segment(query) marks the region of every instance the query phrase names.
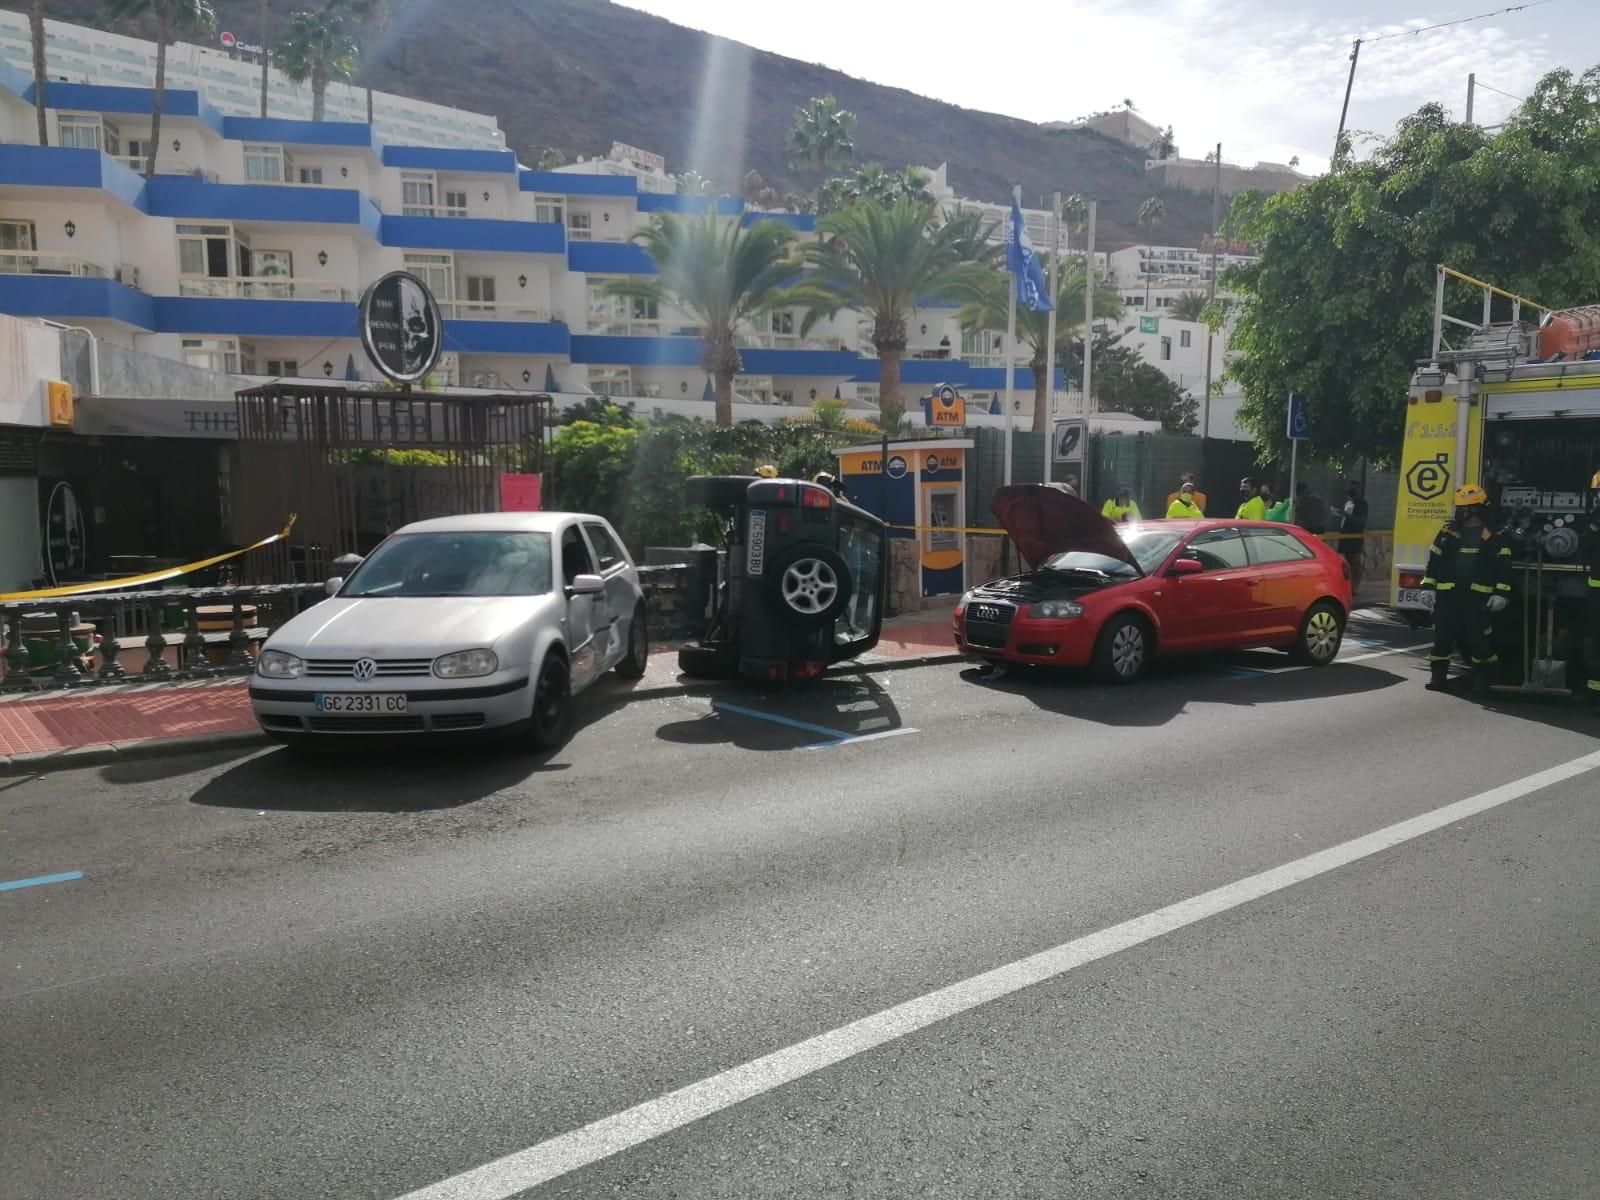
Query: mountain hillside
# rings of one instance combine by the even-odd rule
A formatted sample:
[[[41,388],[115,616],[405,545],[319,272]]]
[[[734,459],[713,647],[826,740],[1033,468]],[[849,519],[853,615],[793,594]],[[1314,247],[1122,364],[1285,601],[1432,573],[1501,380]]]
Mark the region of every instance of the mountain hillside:
[[[1168,212],[1156,240],[1195,245],[1210,229],[1210,196],[1154,187],[1145,180],[1142,151],[1083,131],[1048,132],[1026,121],[962,108],[708,35],[602,0],[415,0],[405,5],[367,68],[376,88],[498,116],[512,146],[530,162],[544,146],[558,146],[570,156],[604,154],[614,139],[666,155],[671,170],[696,169],[733,191],[751,166],[778,189],[815,186],[815,179],[794,179],[783,162],[783,143],[795,108],[814,96],[832,94],[858,117],[856,161],[933,167],[948,161],[950,182],[959,195],[1004,202],[1013,183],[1021,183],[1026,204],[1037,206],[1052,189],[1100,200],[1099,243],[1109,250],[1144,240],[1135,218],[1140,203],[1160,193]],[[259,25],[259,0],[214,0],[222,26],[254,41]],[[91,25],[103,24],[98,0],[49,0],[50,17]],[[298,0],[271,0],[271,24],[284,24]],[[116,26],[118,31],[149,36],[149,28]]]

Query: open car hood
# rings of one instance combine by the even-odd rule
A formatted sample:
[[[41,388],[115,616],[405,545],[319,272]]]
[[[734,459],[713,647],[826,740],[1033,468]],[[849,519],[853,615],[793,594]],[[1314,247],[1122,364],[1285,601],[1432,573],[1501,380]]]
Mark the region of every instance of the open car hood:
[[[1087,503],[1056,484],[1019,484],[998,489],[992,501],[992,511],[1016,543],[1023,558],[1035,568],[1054,555],[1070,551],[1091,552],[1128,563],[1143,574],[1142,569],[1116,530],[1116,526]]]

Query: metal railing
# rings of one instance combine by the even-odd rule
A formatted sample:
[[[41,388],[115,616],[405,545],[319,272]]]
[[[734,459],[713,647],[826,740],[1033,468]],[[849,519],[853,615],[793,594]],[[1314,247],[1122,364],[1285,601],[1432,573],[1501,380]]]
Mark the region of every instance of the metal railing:
[[[247,277],[188,277],[179,279],[179,295],[184,296],[219,298],[284,299],[351,302],[354,298],[352,291],[333,281],[283,276],[251,276]]]
[[[436,217],[465,219],[469,215],[466,208],[454,206],[430,205],[403,203],[401,207],[401,215],[407,217]]]
[[[158,156],[156,166],[156,174],[163,175],[191,176],[211,182],[218,182],[218,174],[184,161]],[[143,174],[147,161],[143,155],[113,155],[114,159],[136,173]]]
[[[308,606],[306,598],[325,595],[323,583],[302,583],[112,592],[25,603],[15,602],[0,608],[0,692],[25,693],[48,689],[193,679],[251,673],[255,651],[271,632]],[[120,659],[141,634],[146,658],[140,670],[131,672]]]
[[[538,322],[548,322],[554,319],[550,311],[541,307],[504,304],[493,301],[438,301],[443,317],[470,320]]]
[[[81,258],[22,251],[0,251],[0,274],[62,276],[96,278],[106,278],[108,273],[106,268]]]

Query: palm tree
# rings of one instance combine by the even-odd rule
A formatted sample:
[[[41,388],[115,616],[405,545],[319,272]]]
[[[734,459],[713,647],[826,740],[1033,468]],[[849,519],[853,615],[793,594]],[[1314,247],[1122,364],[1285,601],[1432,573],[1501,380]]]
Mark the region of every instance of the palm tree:
[[[394,12],[392,0],[347,0],[352,6],[355,15],[366,22],[368,38],[371,44],[378,46],[382,44]],[[365,81],[366,117],[369,127],[374,124],[374,105],[373,90],[368,73],[376,63],[376,55],[368,55],[363,61],[361,68],[362,74],[367,77]]]
[[[278,49],[279,68],[296,84],[310,82],[313,95],[313,121],[322,121],[325,116],[326,89],[331,78],[347,79],[355,72],[360,50],[350,28],[351,10],[337,0],[333,0],[318,11],[300,11],[292,14],[288,32]]]
[[[1159,131],[1147,148],[1151,157],[1162,160],[1166,160],[1172,156],[1176,147],[1174,137],[1173,129],[1170,124],[1163,130]]]
[[[977,286],[976,279],[992,272],[990,267],[962,259],[961,227],[936,222],[937,203],[904,199],[887,206],[866,200],[825,216],[818,223],[820,241],[804,245],[800,253],[808,271],[786,300],[807,310],[801,331],[803,337],[818,320],[848,309],[872,318],[872,341],[880,362],[880,414],[887,422],[905,411],[899,401],[900,364],[907,342],[907,316],[919,303],[958,297],[963,288]]]
[[[157,48],[154,87],[152,101],[152,125],[145,171],[147,177],[155,174],[158,149],[161,143],[161,121],[165,97],[166,48],[179,33],[196,33],[209,31],[215,27],[215,14],[209,0],[108,0],[105,11],[108,20],[133,22],[152,17],[157,24]]]
[[[786,158],[791,169],[813,172],[819,187],[826,172],[852,158],[855,150],[853,138],[856,121],[855,114],[840,108],[835,96],[814,97],[807,105],[796,108],[794,122],[786,141]]]
[[[883,205],[890,205],[901,199],[924,201],[932,198],[926,189],[930,177],[919,168],[909,166],[899,171],[893,171],[876,162],[861,165],[840,181],[843,201],[851,203],[869,199]]]
[[[1153,249],[1153,239],[1149,233],[1163,221],[1165,214],[1165,204],[1159,197],[1151,197],[1141,205],[1137,218],[1138,224],[1147,230],[1146,284],[1144,306],[1145,311],[1149,311],[1150,303],[1150,289],[1154,270]]]
[[[1080,193],[1071,193],[1062,200],[1061,221],[1066,233],[1066,248],[1070,254],[1071,237],[1074,231],[1081,231],[1086,228],[1088,216],[1088,203]]]
[[[270,0],[259,0],[259,18],[258,41],[260,48],[260,116],[265,119],[268,114],[269,56],[267,48],[269,44],[268,25]]]
[[[675,185],[677,194],[696,195],[704,195],[711,194],[713,187],[711,180],[696,170],[688,170],[677,176]]]
[[[742,230],[737,223],[720,221],[709,211],[693,219],[663,212],[635,237],[652,260],[658,274],[614,280],[606,286],[606,293],[670,304],[691,317],[699,327],[703,341],[702,364],[712,381],[716,424],[732,425],[732,383],[742,367],[737,341],[739,327],[750,318],[785,303],[785,287],[797,269],[790,253],[794,232],[785,224],[764,219]]]
[[[1176,319],[1197,322],[1204,321],[1205,311],[1209,302],[1206,294],[1198,291],[1185,291],[1175,299],[1169,310],[1170,314]]]
[[[46,64],[46,40],[44,22],[45,0],[29,0],[29,21],[34,73],[34,101],[36,112],[38,137],[40,146],[48,145],[48,130],[46,108],[47,69]]]
[[[1048,389],[1053,373],[1048,364],[1049,313],[1017,307],[1017,338],[1031,350],[1028,366],[1033,376],[1035,397],[1033,432],[1046,432],[1049,409]],[[963,329],[969,333],[1005,328],[1008,318],[1011,282],[1009,273],[990,271],[972,288],[963,291],[966,299],[956,316]],[[1080,258],[1064,263],[1058,271],[1056,286],[1056,327],[1059,346],[1068,346],[1085,319],[1086,267]],[[1097,316],[1117,317],[1121,310],[1119,291],[1108,279],[1095,280],[1094,309]]]
[[[941,217],[959,261],[991,264],[997,264],[1003,256],[1005,248],[998,235],[998,222],[990,220],[978,209],[959,208]]]

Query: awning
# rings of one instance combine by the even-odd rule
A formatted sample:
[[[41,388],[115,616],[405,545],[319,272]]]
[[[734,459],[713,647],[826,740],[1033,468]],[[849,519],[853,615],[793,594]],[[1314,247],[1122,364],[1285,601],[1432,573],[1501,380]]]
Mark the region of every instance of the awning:
[[[237,438],[237,413],[235,400],[194,400],[151,397],[126,398],[94,396],[79,398],[74,415],[73,432],[82,435],[141,437],[167,437],[232,441]]]

